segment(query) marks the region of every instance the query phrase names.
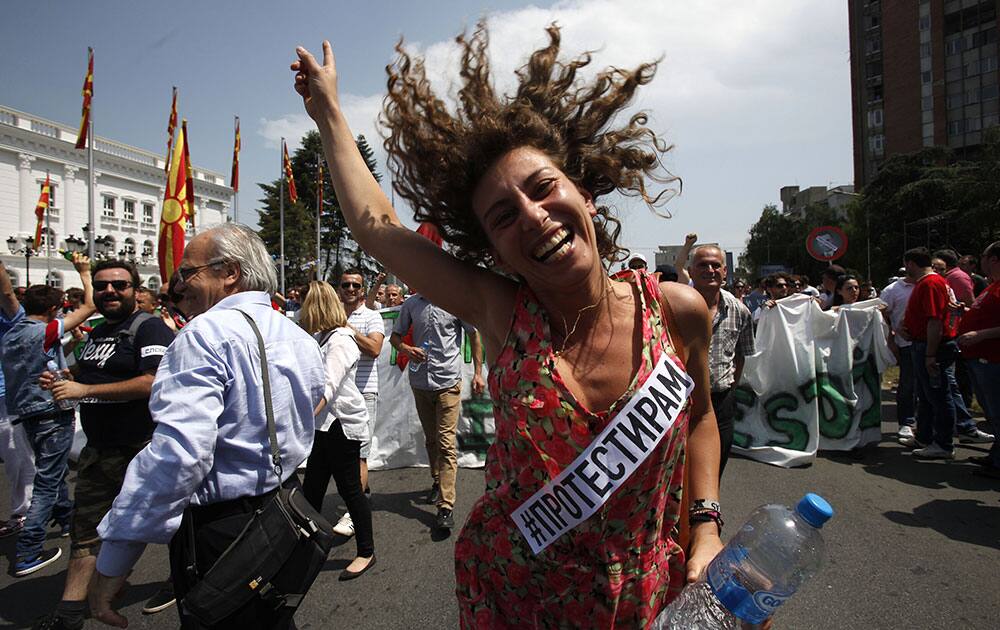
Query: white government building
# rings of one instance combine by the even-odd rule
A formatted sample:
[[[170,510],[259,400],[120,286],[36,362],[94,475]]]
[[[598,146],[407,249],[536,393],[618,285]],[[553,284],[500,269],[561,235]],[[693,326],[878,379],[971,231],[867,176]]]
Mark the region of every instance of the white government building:
[[[0,254],[15,287],[29,284],[38,284],[43,281],[60,288],[80,286],[79,277],[68,261],[58,254],[58,249],[85,251],[89,226],[88,219],[87,150],[76,150],[77,128],[54,122],[0,105],[0,239],[7,241]],[[160,285],[157,257],[160,215],[166,181],[163,156],[98,136],[95,145],[95,248],[98,258],[127,258],[137,263],[143,284],[157,290]],[[226,221],[234,193],[222,174],[195,167],[193,172],[195,193],[195,229],[201,230]],[[36,227],[35,208],[48,171],[52,189],[48,236],[43,227],[43,242],[38,251],[29,250],[27,239],[33,238]],[[52,257],[46,257],[44,240],[52,238]],[[194,235],[189,225],[187,238]]]

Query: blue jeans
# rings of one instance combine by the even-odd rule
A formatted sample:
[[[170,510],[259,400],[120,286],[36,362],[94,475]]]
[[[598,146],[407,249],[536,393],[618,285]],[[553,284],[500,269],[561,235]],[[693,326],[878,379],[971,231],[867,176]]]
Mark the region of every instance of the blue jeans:
[[[912,345],[899,348],[899,380],[896,395],[898,426],[915,426],[915,412],[916,400],[914,370],[912,355]]]
[[[957,344],[953,339],[939,343],[936,359],[939,374],[933,378],[927,370],[925,363],[927,344],[922,341],[914,341],[911,348],[915,379],[917,387],[916,439],[923,444],[935,443],[947,450],[952,450],[956,418],[955,397],[952,393],[951,385],[954,381],[954,364],[957,353]]]
[[[994,434],[1000,436],[1000,363],[984,363],[974,359],[968,359],[964,361],[972,378],[972,382],[976,397],[980,402]],[[1000,440],[995,440],[992,445],[989,454],[993,466],[1000,467]]]
[[[48,523],[53,519],[60,524],[69,523],[73,505],[70,499],[67,482],[68,459],[74,435],[74,412],[65,412],[60,417],[41,420],[27,420],[22,423],[34,452],[36,468],[32,498],[23,529],[16,542],[16,555],[18,559],[30,558],[41,552]]]
[[[949,386],[955,406],[956,416],[956,433],[967,433],[976,430],[978,426],[971,413],[968,409],[963,399],[956,374],[956,370],[958,363],[964,361],[958,356],[954,367],[949,377]]]

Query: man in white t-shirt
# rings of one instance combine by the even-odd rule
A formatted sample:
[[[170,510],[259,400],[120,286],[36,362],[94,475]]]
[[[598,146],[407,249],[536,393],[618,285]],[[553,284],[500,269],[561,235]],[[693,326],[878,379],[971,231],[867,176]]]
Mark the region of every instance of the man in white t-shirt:
[[[898,429],[898,438],[914,438],[916,394],[911,351],[911,341],[901,334],[906,308],[915,284],[915,279],[907,275],[895,280],[883,289],[880,298],[888,305],[882,313],[890,328],[889,345],[896,357],[899,367],[899,380],[896,393]]]
[[[369,432],[369,441],[361,446],[361,482],[366,494],[369,494],[367,461],[374,432],[374,423],[377,415],[378,389],[379,380],[376,361],[381,351],[385,335],[384,323],[380,314],[365,305],[366,297],[363,274],[359,268],[348,268],[342,273],[338,291],[348,317],[348,324],[355,332],[355,340],[361,352],[356,374],[356,383],[364,398],[368,412]],[[340,534],[348,536],[353,535],[354,529],[349,513],[345,513],[333,530]]]

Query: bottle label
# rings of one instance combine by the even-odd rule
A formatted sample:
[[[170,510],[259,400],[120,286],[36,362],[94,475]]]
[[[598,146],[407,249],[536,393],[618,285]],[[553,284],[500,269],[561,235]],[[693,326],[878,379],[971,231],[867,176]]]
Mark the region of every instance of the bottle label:
[[[765,611],[767,616],[771,616],[776,608],[783,604],[789,597],[789,595],[784,595],[777,592],[760,591],[755,593],[753,597],[754,602],[761,611]]]
[[[773,614],[774,610],[786,601],[793,593],[783,593],[776,591],[759,591],[753,592],[739,582],[736,575],[739,565],[747,560],[749,553],[743,546],[735,545],[724,548],[708,567],[707,580],[718,601],[734,615],[743,621],[753,624],[760,624]]]

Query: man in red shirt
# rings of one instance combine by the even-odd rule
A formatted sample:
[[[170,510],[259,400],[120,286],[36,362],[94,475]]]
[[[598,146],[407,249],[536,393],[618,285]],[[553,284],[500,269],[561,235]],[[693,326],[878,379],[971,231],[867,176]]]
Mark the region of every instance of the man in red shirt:
[[[994,435],[1000,428],[1000,241],[996,241],[987,247],[982,256],[980,267],[992,282],[979,296],[960,321],[958,342],[961,347],[966,365],[973,378],[976,395],[984,409],[986,416],[994,430]],[[983,467],[974,473],[1000,480],[1000,442],[995,440],[988,455],[971,458]]]
[[[954,459],[953,440],[956,415],[955,403],[951,393],[950,384],[958,351],[955,340],[957,319],[950,307],[948,284],[943,277],[932,271],[930,254],[925,247],[910,249],[904,255],[904,265],[909,276],[918,279],[910,298],[904,317],[904,329],[913,342],[912,351],[918,396],[917,415],[917,432],[914,438],[899,440],[905,445],[917,447],[912,453],[916,457],[927,459]]]

